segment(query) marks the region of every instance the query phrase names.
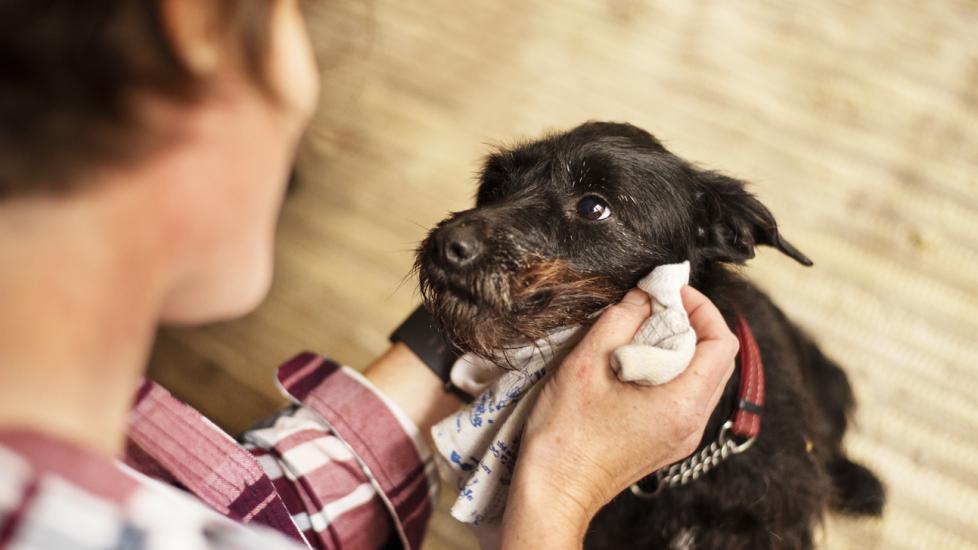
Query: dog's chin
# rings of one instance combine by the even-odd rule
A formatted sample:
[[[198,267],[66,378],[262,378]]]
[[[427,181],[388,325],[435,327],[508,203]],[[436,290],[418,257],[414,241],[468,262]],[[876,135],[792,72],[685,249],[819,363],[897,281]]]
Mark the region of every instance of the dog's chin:
[[[533,335],[524,333],[519,324],[526,321],[525,317],[514,316],[510,308],[501,308],[497,300],[487,300],[475,295],[466,289],[456,289],[449,286],[436,287],[422,285],[422,292],[425,306],[431,314],[439,329],[449,342],[459,351],[465,353],[473,353],[486,357],[494,357],[494,352],[505,348],[516,347],[533,340]]]
[[[590,323],[595,314],[614,300],[587,300],[574,303],[557,299],[548,293],[539,292],[525,300],[514,302],[510,307],[503,309],[496,307],[495,302],[483,301],[467,292],[458,293],[449,288],[435,289],[430,287],[424,294],[425,306],[431,314],[441,332],[458,351],[465,353],[473,353],[492,360],[499,359],[501,351],[527,345],[545,338],[557,329]]]

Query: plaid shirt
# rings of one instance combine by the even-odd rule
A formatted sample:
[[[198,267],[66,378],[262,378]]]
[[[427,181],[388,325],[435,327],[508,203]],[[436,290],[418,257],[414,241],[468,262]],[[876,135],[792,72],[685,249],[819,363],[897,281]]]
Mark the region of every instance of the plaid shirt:
[[[241,445],[191,408],[148,380],[139,390],[131,413],[125,460],[115,463],[66,443],[32,433],[0,432],[0,549],[258,549],[419,547],[433,507],[437,481],[430,455],[413,424],[355,371],[311,354],[302,354],[279,368],[277,378],[281,389],[296,405],[245,434]]]

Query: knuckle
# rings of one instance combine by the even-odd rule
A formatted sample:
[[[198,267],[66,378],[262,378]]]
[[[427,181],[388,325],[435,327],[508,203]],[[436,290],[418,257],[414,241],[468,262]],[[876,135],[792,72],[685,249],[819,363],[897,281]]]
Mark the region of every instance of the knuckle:
[[[610,323],[618,323],[628,315],[628,305],[623,303],[619,303],[609,307],[606,311],[605,316]]]
[[[740,344],[739,340],[736,336],[729,332],[725,339],[726,347],[729,355],[734,356],[739,352],[740,348]]]
[[[584,338],[574,349],[572,354],[577,362],[593,362],[599,353],[599,343],[598,338],[591,337],[589,338]]]
[[[621,302],[608,308],[605,313],[606,322],[614,325],[633,324],[645,319],[651,314],[648,305],[643,306],[631,303]]]

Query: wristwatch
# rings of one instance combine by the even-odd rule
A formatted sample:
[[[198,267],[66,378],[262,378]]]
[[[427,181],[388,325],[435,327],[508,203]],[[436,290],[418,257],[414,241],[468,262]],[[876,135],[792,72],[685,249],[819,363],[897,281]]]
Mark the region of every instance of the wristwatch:
[[[472,401],[472,396],[463,391],[452,383],[450,377],[451,368],[459,356],[438,330],[430,314],[423,306],[419,306],[390,336],[391,343],[402,342],[437,375],[444,384],[446,392],[454,394],[465,402]]]

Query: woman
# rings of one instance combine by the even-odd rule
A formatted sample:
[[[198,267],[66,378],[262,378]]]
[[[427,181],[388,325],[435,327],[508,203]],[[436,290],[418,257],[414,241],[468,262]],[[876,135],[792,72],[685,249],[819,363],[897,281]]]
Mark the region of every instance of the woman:
[[[422,434],[460,403],[404,344],[394,345],[367,369],[366,378],[318,357],[301,356],[279,369],[279,381],[298,404],[247,436],[242,448],[161,388],[140,381],[155,330],[160,323],[193,324],[237,317],[253,309],[265,296],[271,276],[273,232],[295,146],[313,108],[319,82],[296,0],[106,0],[99,2],[0,0],[0,296],[0,548],[237,548],[368,547],[394,542],[417,547],[430,513],[434,483],[425,472],[429,455]],[[608,367],[609,351],[630,340],[650,309],[644,293],[634,291],[604,313],[546,386],[528,424],[504,522],[503,547],[578,547],[591,516],[612,496],[646,474],[692,451],[732,369],[737,345],[714,306],[689,287],[683,298],[700,339],[690,370],[665,387],[641,388],[617,383]]]

